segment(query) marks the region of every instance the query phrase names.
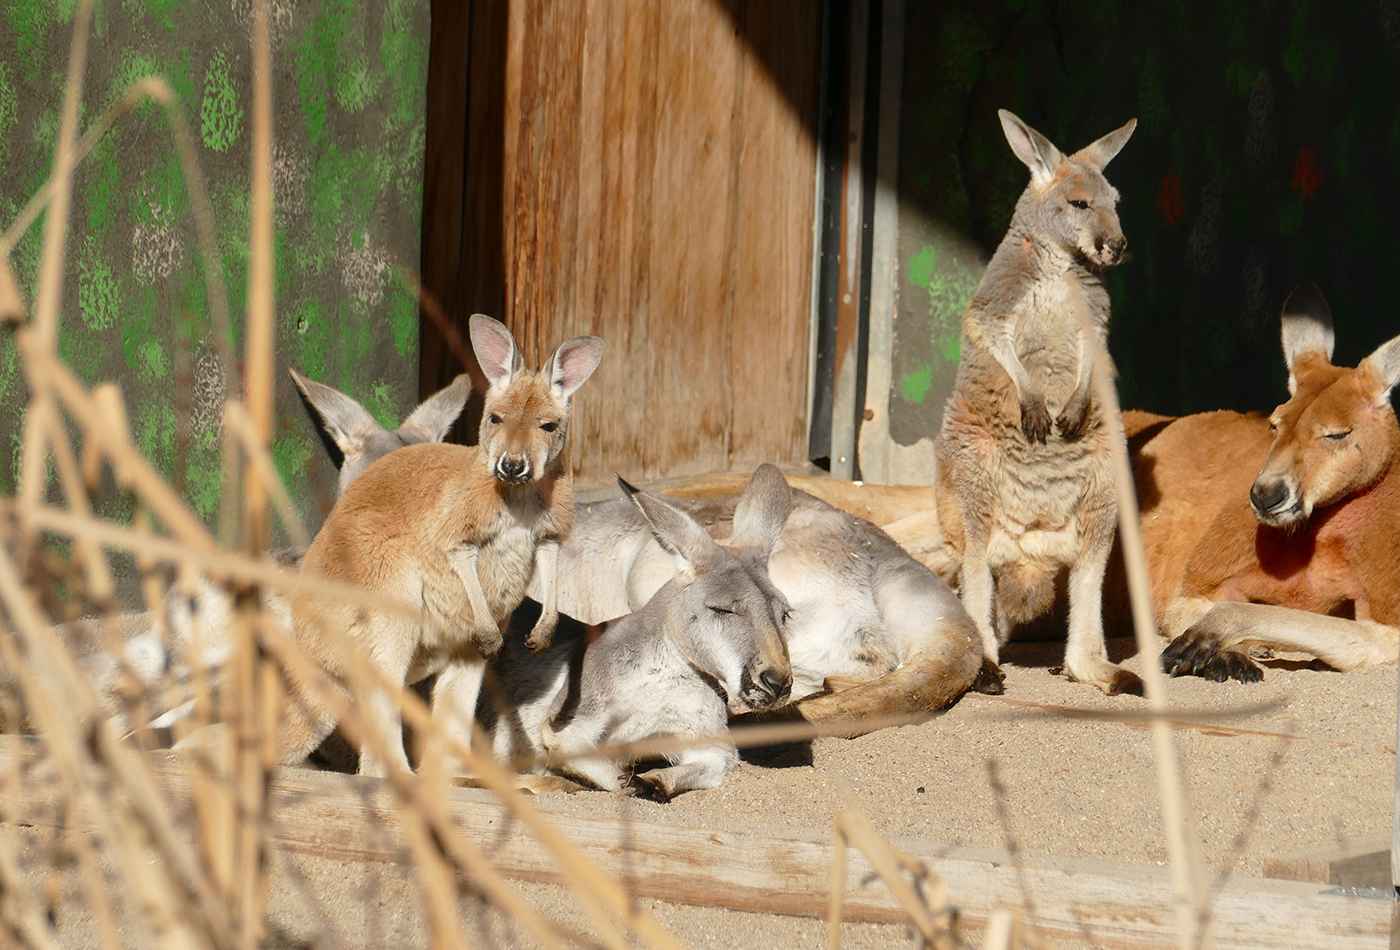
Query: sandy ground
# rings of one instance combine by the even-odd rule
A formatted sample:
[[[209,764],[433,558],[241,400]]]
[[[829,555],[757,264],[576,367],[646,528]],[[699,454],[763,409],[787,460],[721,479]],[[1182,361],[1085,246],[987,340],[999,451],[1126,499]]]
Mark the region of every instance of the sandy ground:
[[[666,804],[599,792],[547,793],[542,799],[581,814],[706,826],[735,818],[826,830],[848,797],[885,837],[1019,850],[1024,854],[1109,859],[1154,867],[1167,861],[1149,732],[1143,723],[1069,717],[1057,707],[1131,713],[1146,710],[1145,699],[1109,697],[1049,672],[1060,660],[1060,643],[1013,644],[1006,654],[1007,692],[1001,699],[970,695],[930,722],[852,739],[827,739],[746,753],[744,762],[719,789],[688,793]],[[1193,822],[1207,868],[1216,873],[1260,876],[1267,861],[1294,851],[1389,834],[1395,773],[1397,667],[1389,665],[1347,674],[1314,670],[1298,658],[1271,661],[1262,684],[1216,684],[1188,678],[1168,681],[1172,710],[1197,720],[1173,731]],[[273,864],[275,937],[282,946],[425,946],[412,873],[392,864],[357,864],[279,853]],[[642,901],[687,947],[824,946],[823,921]],[[497,914],[469,900],[463,908],[477,946],[522,946],[519,935]],[[561,887],[522,884],[522,891],[549,917],[573,929],[588,931],[583,913]],[[913,937],[904,926],[848,924],[846,947],[911,946]],[[76,880],[62,916],[71,947],[89,945]],[[46,874],[38,839],[25,860],[30,875]],[[1133,644],[1114,640],[1110,652],[1120,660]]]

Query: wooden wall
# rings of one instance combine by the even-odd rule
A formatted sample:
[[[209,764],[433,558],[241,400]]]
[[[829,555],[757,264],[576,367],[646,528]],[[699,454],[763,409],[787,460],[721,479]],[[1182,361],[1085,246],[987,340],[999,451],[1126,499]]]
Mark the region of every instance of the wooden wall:
[[[454,19],[435,5],[429,108],[428,175],[425,193],[424,279],[461,327],[474,308],[505,318],[534,364],[565,336],[594,332],[609,344],[603,365],[576,398],[574,458],[580,485],[608,484],[613,475],[650,480],[753,467],[764,460],[789,465],[805,458],[816,114],[820,76],[820,4],[801,0],[573,0],[478,0]],[[422,389],[430,392],[460,370],[434,326],[424,323]],[[451,60],[444,50],[467,50],[467,61]]]

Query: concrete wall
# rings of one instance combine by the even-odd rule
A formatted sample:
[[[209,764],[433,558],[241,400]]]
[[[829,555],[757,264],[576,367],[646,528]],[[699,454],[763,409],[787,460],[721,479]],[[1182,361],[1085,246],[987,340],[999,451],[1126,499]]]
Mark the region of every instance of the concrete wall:
[[[428,37],[428,0],[272,0],[275,129],[276,259],[278,386],[274,449],[278,467],[315,528],[328,504],[335,479],[284,371],[287,364],[352,394],[391,427],[417,400],[418,320],[416,300],[391,273],[390,260],[418,263]],[[79,169],[69,238],[61,343],[63,355],[87,383],[116,378],[124,390],[135,438],[151,460],[182,484],[193,507],[207,519],[217,511],[220,482],[217,448],[221,393],[190,201],[164,113],[146,104],[102,141]],[[131,82],[151,73],[172,84],[194,133],[212,207],[236,345],[241,346],[248,252],[251,1],[243,0],[98,0],[79,130],[121,97]],[[6,0],[0,7],[0,224],[7,226],[51,171],[76,0]],[[0,335],[0,487],[13,491],[26,388],[10,336]],[[11,259],[29,301],[39,264],[42,220],[17,245]],[[107,499],[110,514],[121,515],[121,499]]]

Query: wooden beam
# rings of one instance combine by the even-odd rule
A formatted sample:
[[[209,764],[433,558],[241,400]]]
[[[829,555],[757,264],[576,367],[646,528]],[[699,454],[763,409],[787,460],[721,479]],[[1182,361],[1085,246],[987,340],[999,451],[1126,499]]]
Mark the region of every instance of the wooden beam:
[[[621,880],[635,895],[679,903],[820,918],[827,912],[833,851],[830,831],[737,821],[707,821],[702,825],[576,815],[572,797],[538,797],[534,804],[603,872]],[[1174,947],[1172,894],[1167,870],[1101,861],[1011,855],[1004,851],[895,839],[892,844],[925,863],[945,879],[965,925],[980,928],[997,909],[1022,908],[1028,921],[1045,934],[1109,947]],[[1329,894],[1325,885],[1235,877],[1213,884],[1211,935],[1217,947],[1376,948],[1389,945],[1391,903]],[[273,848],[354,863],[406,861],[395,797],[378,781],[301,769],[285,769],[275,774],[267,791]],[[450,806],[458,828],[487,852],[507,878],[558,884],[561,880],[549,855],[490,794],[477,789],[454,789]],[[0,742],[0,772],[25,776],[3,802],[4,820],[51,826],[61,819],[53,769],[24,746]],[[847,864],[845,920],[902,923],[905,914],[862,856],[853,853]],[[157,782],[177,815],[189,813],[190,777],[167,753],[153,764]]]

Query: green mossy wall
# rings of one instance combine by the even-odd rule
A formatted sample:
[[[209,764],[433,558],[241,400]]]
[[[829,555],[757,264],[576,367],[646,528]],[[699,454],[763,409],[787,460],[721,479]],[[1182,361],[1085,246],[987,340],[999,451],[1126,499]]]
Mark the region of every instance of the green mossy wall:
[[[314,529],[331,499],[335,478],[284,370],[289,364],[360,399],[381,422],[392,427],[417,400],[418,322],[416,300],[392,274],[391,260],[416,268],[419,257],[428,31],[427,0],[271,0],[275,128],[277,414],[273,449],[278,467]],[[161,110],[147,103],[104,139],[78,170],[69,238],[61,330],[61,353],[88,384],[115,378],[124,389],[134,437],[152,461],[183,485],[191,505],[208,520],[216,514],[220,487],[218,435],[221,392],[191,206],[170,128]],[[136,79],[160,74],[173,86],[195,137],[213,213],[236,347],[241,351],[247,279],[251,94],[251,0],[98,0],[90,45],[80,133]],[[7,226],[51,172],[76,0],[5,0],[0,6],[0,226]],[[9,334],[0,336],[0,489],[13,492],[26,387]],[[42,217],[12,253],[14,267],[30,302],[40,257]],[[190,423],[184,466],[176,464],[182,416]]]
[[[958,359],[961,315],[1029,177],[1004,141],[995,110],[1008,107],[1066,149],[1077,149],[1136,115],[1138,130],[1106,174],[1123,195],[1119,213],[1133,258],[1109,273],[1113,307],[1110,339],[1124,405],[1178,414],[1222,407],[1270,410],[1287,396],[1278,338],[1278,312],[1287,293],[1301,281],[1316,280],[1333,307],[1338,339],[1336,359],[1351,365],[1400,330],[1400,245],[1389,230],[1400,204],[1400,1],[1376,0],[1361,3],[1072,0],[991,0],[985,3],[908,3],[900,183],[900,297],[890,406],[894,439],[905,446],[936,432]]]

